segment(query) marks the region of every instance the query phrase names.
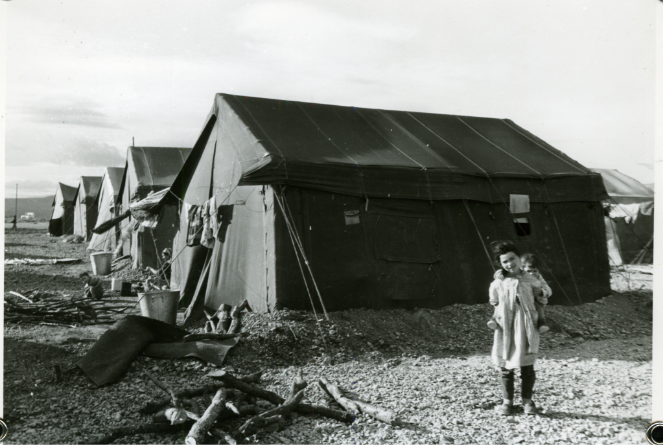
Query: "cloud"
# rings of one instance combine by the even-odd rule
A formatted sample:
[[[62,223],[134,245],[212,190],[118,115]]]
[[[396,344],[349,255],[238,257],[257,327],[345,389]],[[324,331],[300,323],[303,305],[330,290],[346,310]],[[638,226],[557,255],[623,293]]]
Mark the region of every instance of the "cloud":
[[[7,174],[14,166],[26,166],[38,163],[48,163],[58,165],[89,167],[103,167],[117,165],[124,165],[125,160],[117,148],[98,138],[93,138],[87,135],[64,132],[46,132],[31,134],[30,130],[35,130],[32,126],[16,131],[7,140],[7,148],[5,153],[6,169]]]
[[[18,184],[18,192],[19,198],[32,197],[52,196],[55,192],[58,182],[60,182],[75,187],[78,185],[81,176],[102,176],[104,172],[103,168],[96,166],[83,166],[65,165],[49,163],[38,163],[27,166],[19,166],[11,168],[7,168],[5,172],[5,197],[10,198],[14,196],[16,184]],[[113,166],[121,167],[125,164],[117,164]]]
[[[96,106],[88,103],[76,102],[78,103],[42,104],[44,103],[32,104],[8,109],[14,117],[22,119],[27,122],[71,125],[99,128],[116,129],[122,128],[119,124],[104,113],[96,108]]]
[[[18,187],[19,197],[51,196],[55,193],[57,183],[49,180],[42,179],[38,180],[24,179],[18,179],[14,181],[5,181],[5,198],[14,198],[17,183]]]

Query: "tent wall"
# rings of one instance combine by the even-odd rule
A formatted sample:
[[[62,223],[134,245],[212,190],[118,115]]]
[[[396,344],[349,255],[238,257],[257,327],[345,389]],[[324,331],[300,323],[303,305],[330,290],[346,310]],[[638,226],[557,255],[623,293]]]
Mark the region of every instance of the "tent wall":
[[[206,261],[212,250],[200,245],[196,246],[187,246],[187,238],[188,216],[186,212],[182,212],[182,208],[180,206],[179,229],[173,239],[173,260],[171,266],[171,281],[170,285],[171,289],[180,289],[180,306],[188,306],[192,299],[196,289],[198,281],[205,265]]]
[[[96,216],[94,223],[90,225],[89,230],[100,224],[109,220],[117,216],[117,208],[119,204],[118,194],[122,179],[124,168],[111,167],[107,167],[100,187],[93,202],[90,206],[95,208]],[[116,248],[119,237],[119,226],[100,235],[92,233],[88,247],[89,250],[111,251]],[[124,224],[128,223],[125,220]]]
[[[74,234],[86,237],[86,207],[84,202],[81,202],[81,191],[80,189],[75,202],[74,219]],[[83,194],[82,199],[86,198]]]
[[[458,303],[486,303],[488,287],[492,279],[493,268],[483,247],[496,239],[514,239],[522,252],[536,253],[545,263],[544,274],[554,291],[553,304],[566,304],[593,301],[609,294],[609,271],[601,207],[599,203],[571,202],[546,205],[533,202],[529,216],[533,233],[527,237],[518,237],[509,211],[505,206],[467,201],[473,221],[464,202],[459,200],[427,202],[371,199],[368,204],[362,199],[308,189],[289,187],[284,195],[327,310],[336,310],[354,307],[380,308],[399,307],[437,307]],[[277,290],[278,305],[294,309],[310,309],[310,302],[282,215],[278,210],[276,222]],[[346,221],[346,212],[358,216],[359,224],[351,219]],[[317,305],[313,284],[309,281],[309,288]]]
[[[74,233],[74,215],[75,211],[74,200],[74,195],[76,191],[76,187],[72,187],[59,183],[54,199],[53,205],[54,209],[49,224],[49,233],[54,236],[70,235]]]
[[[253,310],[264,312],[270,308],[270,303],[267,299],[266,284],[266,268],[270,267],[265,262],[266,250],[264,223],[265,209],[262,190],[263,186],[242,186],[236,188],[230,195],[227,205],[221,207],[222,219],[226,221],[221,228],[225,242],[216,241],[212,252],[209,278],[206,293],[205,306],[215,309],[222,303],[236,305],[247,299]]]
[[[654,235],[654,213],[650,215],[639,214],[635,222],[627,223],[625,218],[615,218],[613,221],[619,241],[619,248],[623,262],[627,264],[632,264],[643,249],[647,248],[647,252],[641,262],[652,264],[653,260],[653,243],[648,244]]]
[[[179,227],[178,218],[178,208],[175,206],[164,206],[163,215],[156,228],[152,229],[147,227],[141,226],[133,232],[131,242],[131,252],[134,269],[149,267],[157,268],[162,264],[161,252],[166,248],[172,248],[173,243],[173,239]]]
[[[191,151],[187,148],[163,147],[129,147],[127,154],[127,162],[122,184],[120,188],[122,212],[129,209],[130,203],[136,199],[143,199],[151,192],[156,192],[171,186],[174,180]],[[133,260],[133,268],[158,267],[161,261],[161,253],[165,247],[173,247],[173,239],[178,229],[178,205],[165,205],[163,216],[157,227],[151,230],[142,226],[133,232],[129,240],[123,240],[123,253],[130,252]],[[124,222],[123,226],[133,227],[134,221],[132,217]]]
[[[535,253],[544,261],[543,273],[555,293],[550,303],[566,305],[592,301],[610,294],[610,280],[601,203],[573,202],[546,204],[532,203],[528,216],[531,226],[530,236],[517,236],[512,214],[506,206],[472,201],[455,200],[430,202],[411,200],[369,199],[368,206],[365,199],[290,186],[283,193],[285,209],[303,247],[316,283],[311,280],[303,260],[298,263],[291,237],[278,200],[280,193],[272,187],[256,187],[244,186],[236,189],[231,196],[232,218],[224,242],[216,242],[211,255],[205,302],[205,306],[215,310],[223,303],[235,305],[246,299],[256,311],[266,311],[282,307],[310,311],[312,298],[317,310],[321,308],[315,288],[319,289],[327,311],[361,307],[379,309],[406,307],[438,307],[459,303],[466,304],[485,303],[494,268],[485,250],[496,239],[513,239],[523,252]],[[308,292],[302,277],[306,276]]]

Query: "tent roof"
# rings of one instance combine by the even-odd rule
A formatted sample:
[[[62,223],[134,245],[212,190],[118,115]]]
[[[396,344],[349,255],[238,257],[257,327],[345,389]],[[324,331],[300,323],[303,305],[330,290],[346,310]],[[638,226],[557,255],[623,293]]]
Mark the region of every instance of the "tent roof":
[[[72,202],[75,200],[78,189],[78,187],[70,186],[62,183],[58,183],[58,188],[60,189],[62,197],[64,202]],[[53,203],[53,207],[55,205],[55,201],[57,197],[57,188]]]
[[[598,175],[508,119],[487,118],[359,108],[217,94],[206,125],[194,149],[194,153],[180,175],[177,184],[183,187],[173,191],[182,196],[191,195],[191,187],[205,194],[205,184],[197,183],[193,173],[196,168],[208,169],[207,176],[213,176],[213,189],[228,189],[234,186],[220,176],[237,176],[240,185],[289,184],[360,196],[377,196],[422,199],[442,199],[458,195],[458,189],[472,187],[472,179],[513,178],[547,179],[569,177],[592,179],[586,184],[601,184]],[[216,142],[216,155],[212,157],[203,154],[212,143]],[[601,186],[590,192],[595,195],[605,193]]]
[[[74,200],[77,198],[81,188],[83,189],[84,195],[86,200],[95,198],[100,188],[102,181],[102,177],[92,176],[81,176],[79,186],[76,191],[76,195]]]
[[[126,184],[127,176],[133,179],[129,182],[131,189],[128,191],[132,194],[139,190],[144,190],[146,195],[148,191],[158,191],[164,188],[171,186],[192,150],[191,148],[166,147],[135,147],[133,146],[128,148],[127,155],[127,162],[123,176],[119,192],[122,193]]]
[[[601,174],[606,189],[609,195],[614,198],[649,198],[654,199],[654,192],[649,188],[635,179],[624,174],[615,169],[591,169],[594,171]]]
[[[119,190],[121,186],[123,174],[124,174],[124,167],[107,167],[106,169],[105,176],[109,178],[109,179],[115,199],[118,196]]]

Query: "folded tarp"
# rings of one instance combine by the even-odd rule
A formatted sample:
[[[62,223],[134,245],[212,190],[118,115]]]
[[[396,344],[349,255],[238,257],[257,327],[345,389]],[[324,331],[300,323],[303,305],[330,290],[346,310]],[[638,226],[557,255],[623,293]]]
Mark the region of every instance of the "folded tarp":
[[[88,352],[76,365],[98,386],[116,381],[124,374],[134,360],[152,342],[166,343],[181,342],[188,333],[183,329],[161,321],[141,316],[128,315],[110,327],[99,339]]]
[[[145,349],[144,354],[149,357],[171,359],[189,357],[196,357],[214,365],[221,366],[227,353],[239,341],[238,337],[221,341],[215,340],[205,340],[192,342],[174,343],[155,343],[151,344]]]

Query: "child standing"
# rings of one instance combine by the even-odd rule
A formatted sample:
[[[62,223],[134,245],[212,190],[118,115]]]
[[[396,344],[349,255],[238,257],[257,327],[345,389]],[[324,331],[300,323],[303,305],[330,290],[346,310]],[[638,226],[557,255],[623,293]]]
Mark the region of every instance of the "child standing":
[[[536,414],[538,411],[532,399],[535,378],[534,364],[538,356],[539,340],[539,332],[537,328],[538,314],[535,307],[535,295],[542,295],[541,284],[537,279],[523,270],[519,251],[511,241],[499,241],[492,245],[494,257],[504,271],[504,279],[494,279],[489,290],[489,302],[496,307],[497,320],[502,328],[495,330],[493,347],[491,356],[493,361],[501,370],[501,384],[504,403],[495,409],[502,415],[510,415],[513,409],[514,389],[514,370],[520,367],[522,384],[522,401],[525,414]]]
[[[104,295],[103,283],[101,279],[97,277],[91,277],[87,272],[83,272],[78,275],[80,277],[85,285],[84,288],[84,296],[87,298],[91,298],[97,300],[101,300]]]
[[[540,260],[533,254],[527,253],[521,256],[522,269],[527,273],[531,275],[539,281],[541,285],[541,294],[537,294],[535,300],[535,307],[537,311],[538,317],[537,327],[540,333],[545,333],[549,331],[545,318],[545,307],[548,303],[548,299],[552,294],[552,290],[540,274]],[[498,329],[499,325],[496,320],[497,308],[495,313],[491,319],[487,324],[492,329]],[[504,280],[505,276],[504,269],[500,268],[494,273],[494,279]]]

